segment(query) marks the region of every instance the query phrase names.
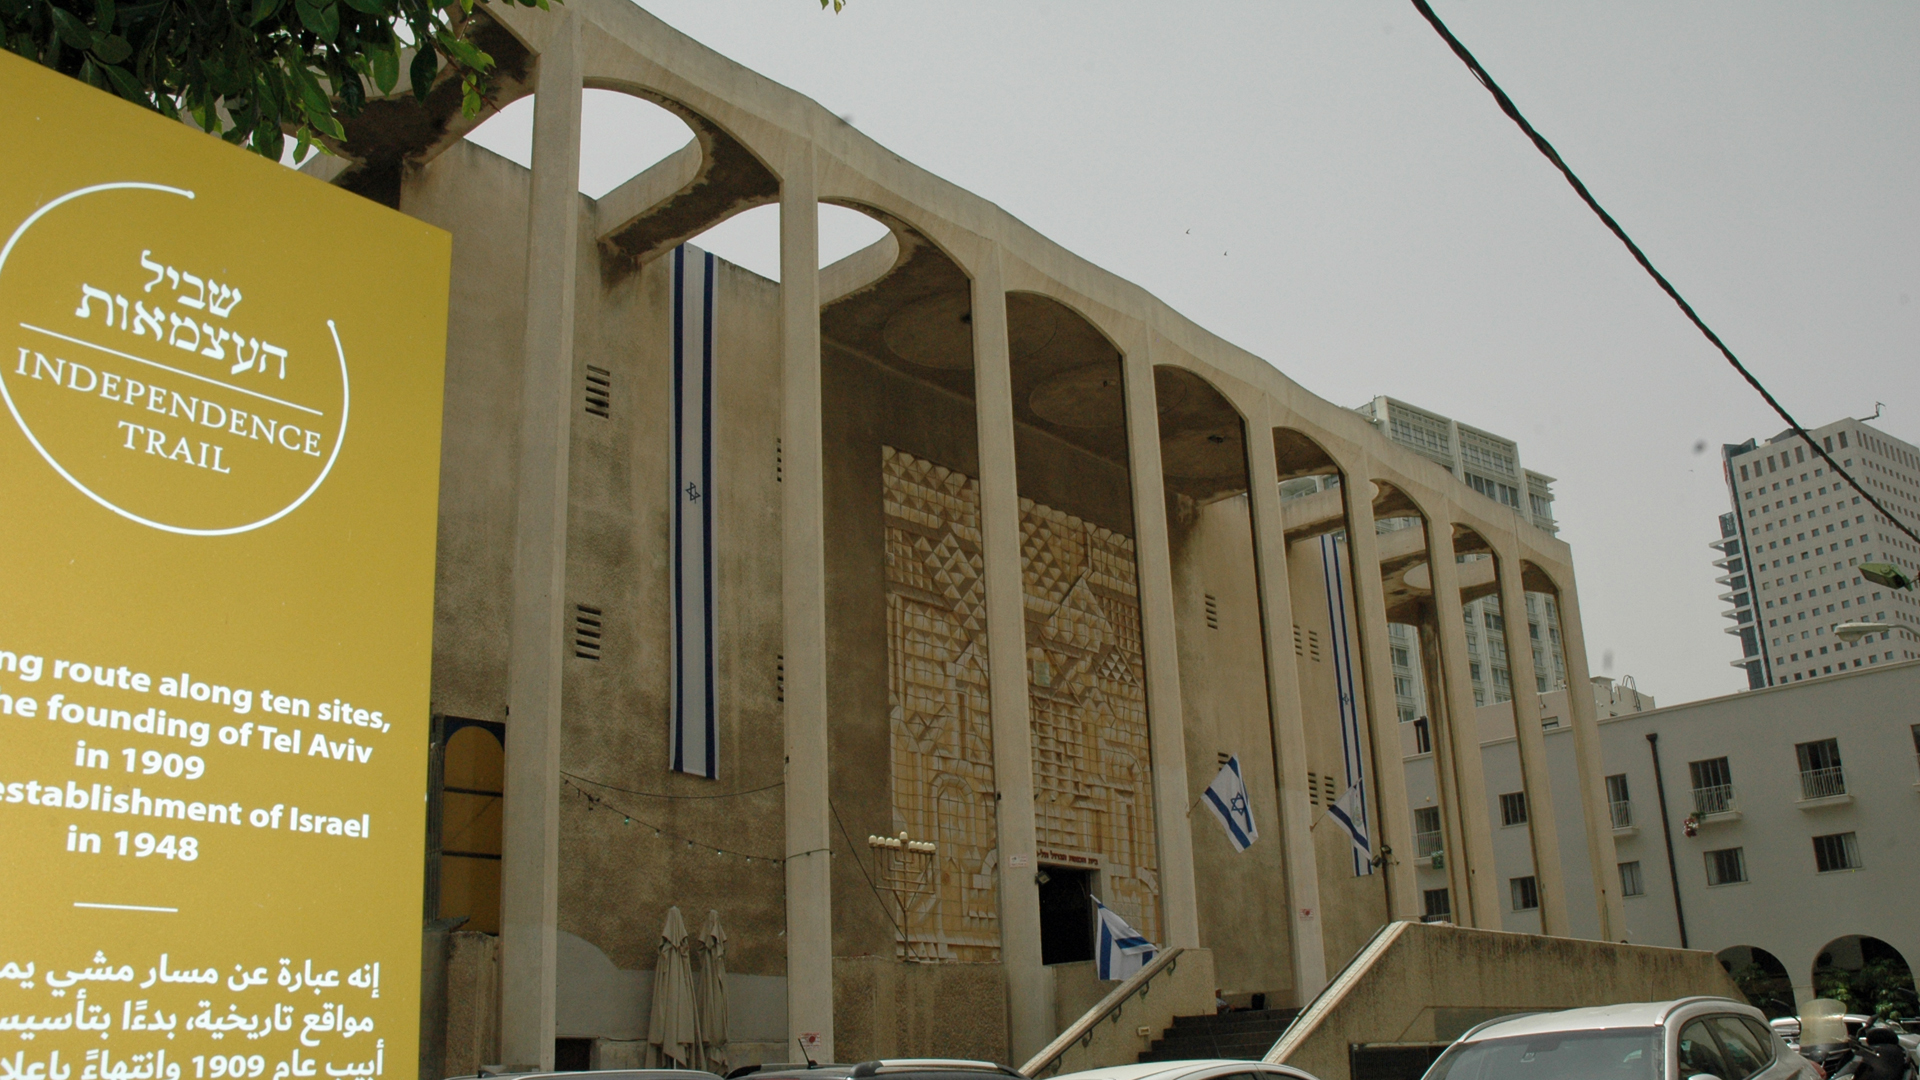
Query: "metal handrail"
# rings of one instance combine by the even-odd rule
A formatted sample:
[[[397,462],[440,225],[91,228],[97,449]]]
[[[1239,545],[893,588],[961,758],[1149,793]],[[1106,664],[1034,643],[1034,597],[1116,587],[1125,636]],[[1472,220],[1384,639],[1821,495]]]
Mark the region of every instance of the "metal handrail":
[[[1609,805],[1612,828],[1617,830],[1631,827],[1633,823],[1631,800],[1610,800]]]
[[[1136,996],[1144,998],[1153,979],[1163,972],[1171,974],[1177,967],[1178,958],[1186,951],[1184,947],[1171,947],[1157,956],[1141,970],[1123,982],[1017,1070],[1028,1077],[1037,1077],[1050,1068],[1057,1069],[1061,1059],[1076,1041],[1091,1046],[1095,1027],[1101,1022],[1110,1019],[1118,1025],[1124,1005]]]
[[[1410,920],[1398,920],[1383,924],[1373,936],[1294,1018],[1282,1035],[1260,1060],[1272,1064],[1281,1064],[1315,1032],[1335,1007],[1345,1000],[1374,962],[1392,946],[1412,926],[1421,925]]]
[[[1692,792],[1695,810],[1702,817],[1733,812],[1735,808],[1735,788],[1731,783],[1694,788]]]
[[[1800,774],[1802,798],[1808,800],[1834,797],[1846,794],[1846,787],[1843,766],[1835,766],[1828,768],[1802,770]]]

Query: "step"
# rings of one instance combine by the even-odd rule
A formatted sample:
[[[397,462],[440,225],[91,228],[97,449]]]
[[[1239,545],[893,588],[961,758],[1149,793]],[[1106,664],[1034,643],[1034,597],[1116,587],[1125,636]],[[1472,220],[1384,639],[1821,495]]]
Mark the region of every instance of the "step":
[[[1256,1030],[1272,1030],[1277,1032],[1285,1029],[1297,1014],[1297,1009],[1234,1012],[1209,1016],[1177,1017],[1167,1031],[1168,1035],[1178,1035],[1193,1031],[1210,1031],[1217,1032]]]
[[[1161,1059],[1212,1058],[1257,1058],[1263,1056],[1279,1038],[1279,1032],[1251,1033],[1213,1037],[1157,1039],[1149,1052]]]

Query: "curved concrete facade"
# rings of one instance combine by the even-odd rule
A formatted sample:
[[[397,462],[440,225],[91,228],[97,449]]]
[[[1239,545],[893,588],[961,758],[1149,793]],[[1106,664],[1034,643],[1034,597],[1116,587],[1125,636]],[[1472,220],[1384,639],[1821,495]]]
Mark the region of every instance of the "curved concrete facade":
[[[1567,545],[1288,377],[1313,358],[1254,356],[1209,333],[1143,290],[1066,251],[992,204],[900,159],[815,103],[696,44],[624,0],[572,0],[550,12],[496,9],[482,30],[508,96],[537,91],[531,171],[467,144],[444,93],[379,101],[355,127],[333,180],[452,231],[454,247],[434,699],[441,714],[505,722],[499,1061],[552,1065],[556,1030],[556,987],[570,978],[561,932],[591,944],[621,972],[648,969],[665,905],[728,919],[733,972],[784,981],[786,1038],[817,1033],[819,1059],[943,1053],[1022,1060],[1053,1036],[1066,968],[1044,963],[1043,871],[1078,874],[1162,944],[1211,949],[1225,991],[1299,1005],[1385,921],[1420,914],[1387,636],[1388,616],[1429,626],[1456,920],[1499,926],[1460,608],[1468,587],[1523,609],[1522,590],[1557,594],[1570,684],[1588,681],[1573,568]],[[715,273],[716,780],[669,771],[668,401],[671,250],[732,214],[773,202],[781,207],[781,282],[721,264]],[[596,201],[577,193],[581,90],[592,87],[646,96],[688,120],[696,142]],[[1567,933],[1562,858],[1613,867],[1592,710],[1575,704],[1585,836],[1535,830],[1544,927]],[[956,751],[914,728],[902,681],[917,661],[899,628],[953,609],[952,706]],[[927,829],[951,829],[923,892],[889,893],[890,854],[864,841],[915,822],[915,769],[948,785]],[[1243,763],[1262,841],[1237,855],[1195,800],[1230,753]],[[891,229],[879,244],[819,271],[816,204],[866,211]],[[938,468],[945,516],[890,510],[881,459],[899,452]],[[944,601],[888,570],[919,538],[946,544],[965,587]],[[1350,785],[1364,792],[1376,860],[1358,859],[1325,810]],[[1529,793],[1551,806],[1536,716],[1520,740]],[[1283,506],[1279,482],[1319,473],[1339,486]],[[1116,759],[1121,719],[1139,712],[1148,755]],[[1463,583],[1460,555],[1492,554],[1497,581]],[[1602,892],[1599,936],[1620,937],[1619,897]],[[586,610],[595,617],[594,660],[572,647]],[[604,410],[580,407],[589,371],[606,393]],[[1515,680],[1531,685],[1525,642],[1514,643]],[[1077,557],[1089,568],[1062,577],[1042,566]]]

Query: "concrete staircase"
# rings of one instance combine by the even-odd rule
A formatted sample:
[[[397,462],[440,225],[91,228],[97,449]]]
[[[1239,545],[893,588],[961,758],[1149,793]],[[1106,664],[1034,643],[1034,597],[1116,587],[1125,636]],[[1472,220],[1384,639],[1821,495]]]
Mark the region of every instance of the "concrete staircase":
[[[1227,1059],[1258,1060],[1269,1051],[1298,1013],[1298,1009],[1268,1009],[1199,1016],[1178,1016],[1150,1049],[1139,1054],[1139,1062],[1147,1062],[1198,1059]]]

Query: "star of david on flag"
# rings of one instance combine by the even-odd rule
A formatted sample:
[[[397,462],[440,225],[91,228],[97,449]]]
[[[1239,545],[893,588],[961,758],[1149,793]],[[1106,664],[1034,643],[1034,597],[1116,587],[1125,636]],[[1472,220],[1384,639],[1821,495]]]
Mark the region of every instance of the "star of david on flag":
[[[1372,855],[1371,848],[1365,825],[1364,793],[1362,787],[1357,784],[1348,787],[1345,793],[1328,809],[1328,813],[1348,834],[1355,850],[1364,858],[1371,859]]]
[[[1097,975],[1100,980],[1110,981],[1127,979],[1141,970],[1154,959],[1158,948],[1098,899],[1090,897],[1095,906],[1098,924]]]
[[[1244,851],[1258,840],[1258,829],[1252,817],[1249,798],[1236,756],[1231,756],[1204,793],[1204,801],[1222,825],[1236,851]]]

